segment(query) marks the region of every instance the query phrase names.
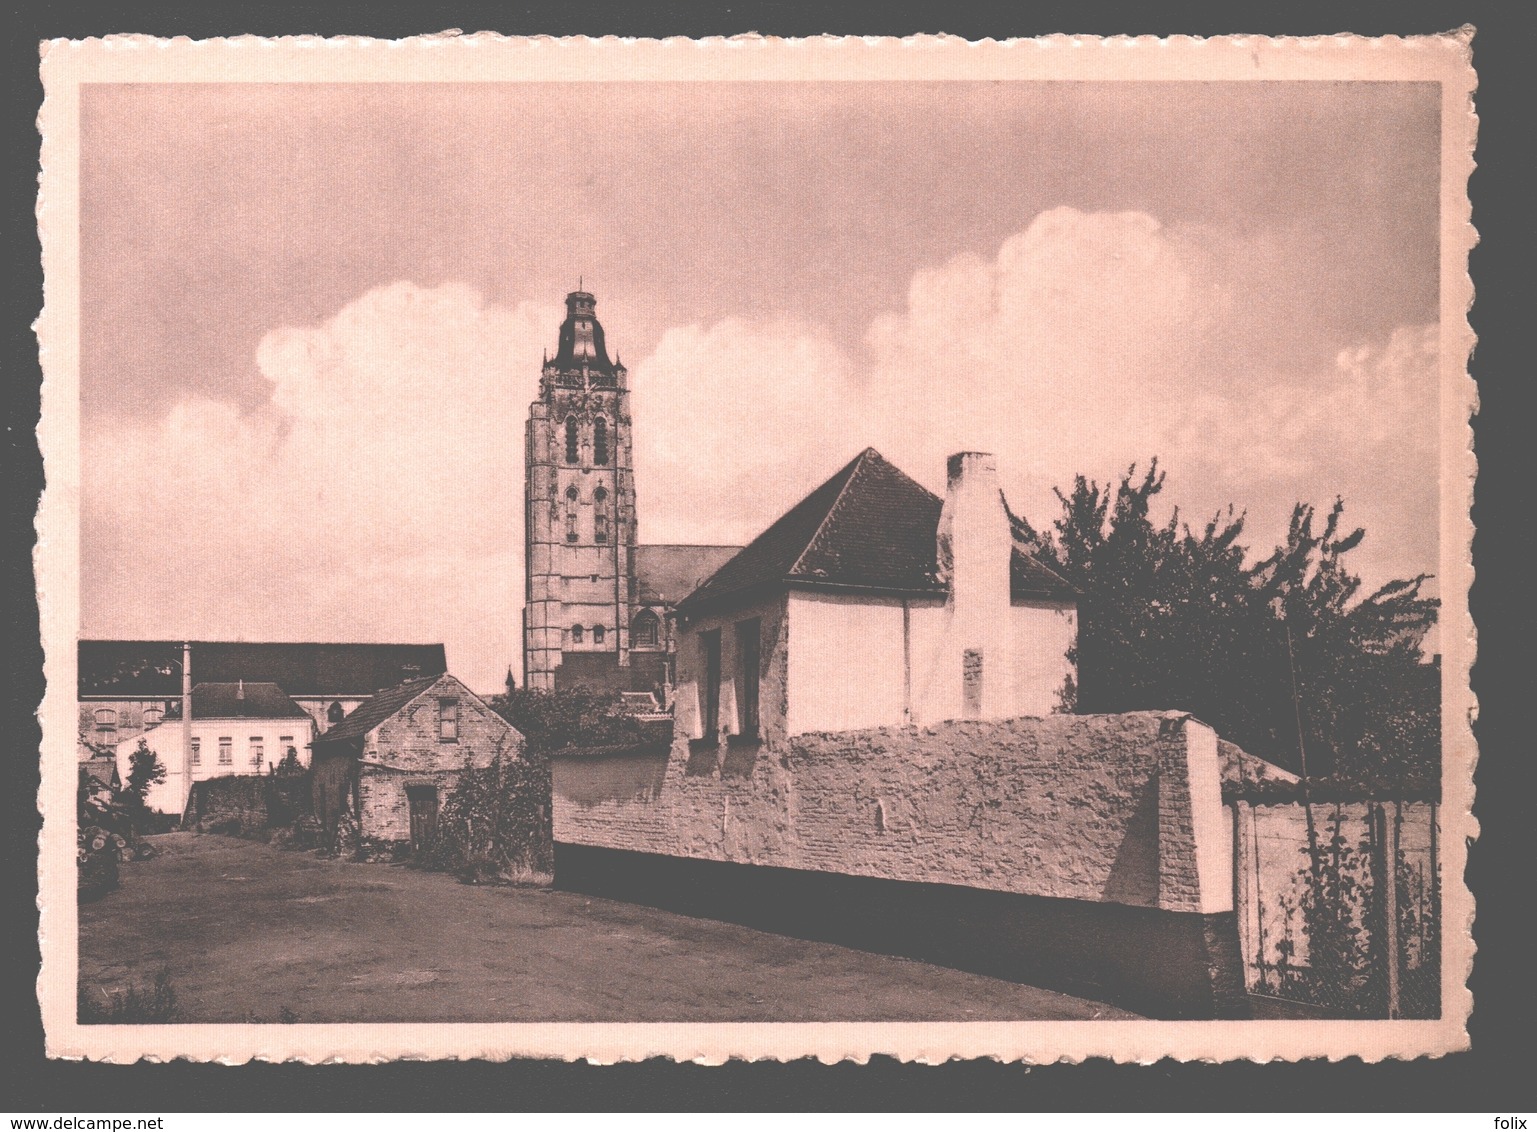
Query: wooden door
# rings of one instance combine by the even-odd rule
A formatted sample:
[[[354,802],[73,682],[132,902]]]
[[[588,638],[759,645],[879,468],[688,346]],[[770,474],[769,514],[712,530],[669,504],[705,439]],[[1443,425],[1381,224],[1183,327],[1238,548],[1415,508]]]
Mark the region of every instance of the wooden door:
[[[438,825],[438,794],[436,786],[409,786],[406,788],[409,804],[411,845],[413,852],[419,852],[435,839]]]

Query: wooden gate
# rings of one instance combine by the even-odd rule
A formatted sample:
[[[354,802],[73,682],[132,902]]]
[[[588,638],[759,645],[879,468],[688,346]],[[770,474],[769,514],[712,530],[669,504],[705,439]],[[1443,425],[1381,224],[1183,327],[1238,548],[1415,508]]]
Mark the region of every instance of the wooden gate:
[[[413,852],[419,852],[436,839],[438,823],[438,787],[427,785],[423,786],[407,786],[406,790],[409,803],[411,845]]]

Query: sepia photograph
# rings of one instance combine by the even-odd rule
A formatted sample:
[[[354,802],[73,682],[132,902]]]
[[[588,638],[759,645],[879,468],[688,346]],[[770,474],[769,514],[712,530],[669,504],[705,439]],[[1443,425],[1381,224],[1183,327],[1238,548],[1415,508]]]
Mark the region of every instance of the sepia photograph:
[[[1473,80],[1466,32],[1419,39],[1140,41],[559,41],[446,36],[406,42],[60,40],[43,51],[43,496],[38,567],[49,681],[43,712],[44,1014],[51,1056],[378,1060],[402,1056],[1242,1057],[1415,1056],[1464,1048],[1472,905],[1461,877],[1471,825],[1467,252]]]

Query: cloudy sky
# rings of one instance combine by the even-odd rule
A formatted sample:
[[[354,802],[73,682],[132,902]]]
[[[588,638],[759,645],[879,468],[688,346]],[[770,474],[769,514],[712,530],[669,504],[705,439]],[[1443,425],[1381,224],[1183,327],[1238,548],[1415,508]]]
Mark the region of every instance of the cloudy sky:
[[[1169,474],[1165,497],[1195,519],[1231,502],[1246,511],[1258,547],[1279,538],[1292,502],[1346,500],[1347,514],[1369,531],[1355,563],[1371,583],[1436,569],[1437,88],[1422,83],[1162,83],[982,83],[87,86],[82,106],[82,635],[439,641],[470,685],[492,691],[518,654],[522,584],[522,431],[543,351],[554,346],[564,296],[582,277],[632,378],[641,541],[743,542],[867,444],[937,490],[948,451],[995,450],[1015,509],[1042,523],[1053,515],[1052,487],[1159,457]]]

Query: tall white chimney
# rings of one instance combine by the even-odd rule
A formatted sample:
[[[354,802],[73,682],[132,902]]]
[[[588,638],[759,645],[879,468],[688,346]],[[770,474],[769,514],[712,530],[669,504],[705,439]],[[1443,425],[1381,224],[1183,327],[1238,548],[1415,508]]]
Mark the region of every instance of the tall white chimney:
[[[1013,700],[1013,667],[1009,640],[1011,533],[1003,502],[996,458],[990,453],[961,452],[948,457],[947,491],[938,527],[938,566],[949,589],[947,611],[949,616],[948,655],[940,663],[954,667],[946,682],[960,682],[960,713],[963,718],[997,718],[1008,714]]]

